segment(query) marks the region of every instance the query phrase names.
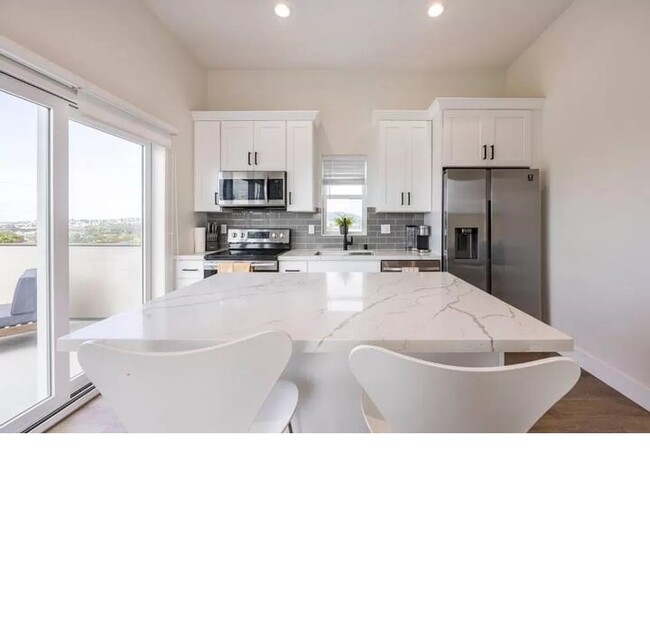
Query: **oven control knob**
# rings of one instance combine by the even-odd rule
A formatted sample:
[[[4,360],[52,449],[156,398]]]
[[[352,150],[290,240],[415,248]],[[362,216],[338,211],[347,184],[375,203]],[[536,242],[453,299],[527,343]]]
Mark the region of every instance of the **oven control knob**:
[[[272,238],[276,238],[277,236],[277,234],[276,233],[272,233],[271,236]]]
[[[282,233],[280,233],[279,236],[280,238],[284,238],[284,234]]]
[[[235,232],[232,234],[233,238],[237,238],[238,236],[239,235]]]

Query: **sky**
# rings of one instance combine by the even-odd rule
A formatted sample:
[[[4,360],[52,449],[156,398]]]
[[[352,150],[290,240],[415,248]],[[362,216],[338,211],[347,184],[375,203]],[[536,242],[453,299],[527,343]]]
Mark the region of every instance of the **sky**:
[[[71,219],[116,219],[141,217],[142,208],[142,146],[76,122],[70,122],[69,167],[70,171],[69,206]],[[37,114],[39,106],[4,92],[0,91],[0,223],[15,221],[30,221],[36,219],[37,139]]]

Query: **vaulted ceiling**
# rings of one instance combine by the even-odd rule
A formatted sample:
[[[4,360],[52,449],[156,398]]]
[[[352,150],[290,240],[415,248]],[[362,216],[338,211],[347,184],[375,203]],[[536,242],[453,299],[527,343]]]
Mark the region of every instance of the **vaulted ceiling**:
[[[446,10],[440,18],[432,19],[426,15],[430,0],[288,0],[294,12],[289,19],[279,20],[272,11],[276,0],[144,0],[145,4],[179,37],[205,67],[216,69],[381,69],[436,70],[482,67],[505,67],[517,58],[573,0],[445,0]]]

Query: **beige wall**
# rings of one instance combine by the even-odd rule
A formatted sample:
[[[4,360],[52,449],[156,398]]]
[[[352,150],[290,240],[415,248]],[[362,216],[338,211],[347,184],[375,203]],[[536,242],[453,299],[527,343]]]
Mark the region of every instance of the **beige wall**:
[[[206,73],[179,42],[139,0],[1,0],[0,5],[0,33],[7,37],[149,113],[175,126],[180,132],[173,142],[176,155],[182,252],[190,251],[192,244],[193,211],[192,150],[192,121],[189,111],[205,107]]]
[[[320,110],[322,127],[319,137],[319,147],[324,154],[368,154],[371,146],[371,112],[376,109],[427,109],[437,96],[504,96],[506,75],[504,70],[485,70],[444,73],[434,73],[399,71],[229,71],[219,70],[208,73],[208,108],[215,110],[278,110]]]
[[[650,83],[646,67],[650,52],[650,2],[643,0],[578,0],[508,69],[508,92],[512,95],[540,95],[548,98],[544,116],[544,156],[547,173],[549,311],[552,324],[575,336],[585,366],[650,408],[650,259],[647,252],[650,223]]]

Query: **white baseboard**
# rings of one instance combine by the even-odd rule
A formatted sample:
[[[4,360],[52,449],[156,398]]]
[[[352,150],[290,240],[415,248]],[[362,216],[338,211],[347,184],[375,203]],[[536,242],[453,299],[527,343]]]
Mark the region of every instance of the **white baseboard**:
[[[604,361],[588,353],[581,349],[577,348],[574,352],[563,354],[572,358],[578,362],[582,368],[647,410],[650,411],[650,387],[641,383],[624,373],[608,364]]]

